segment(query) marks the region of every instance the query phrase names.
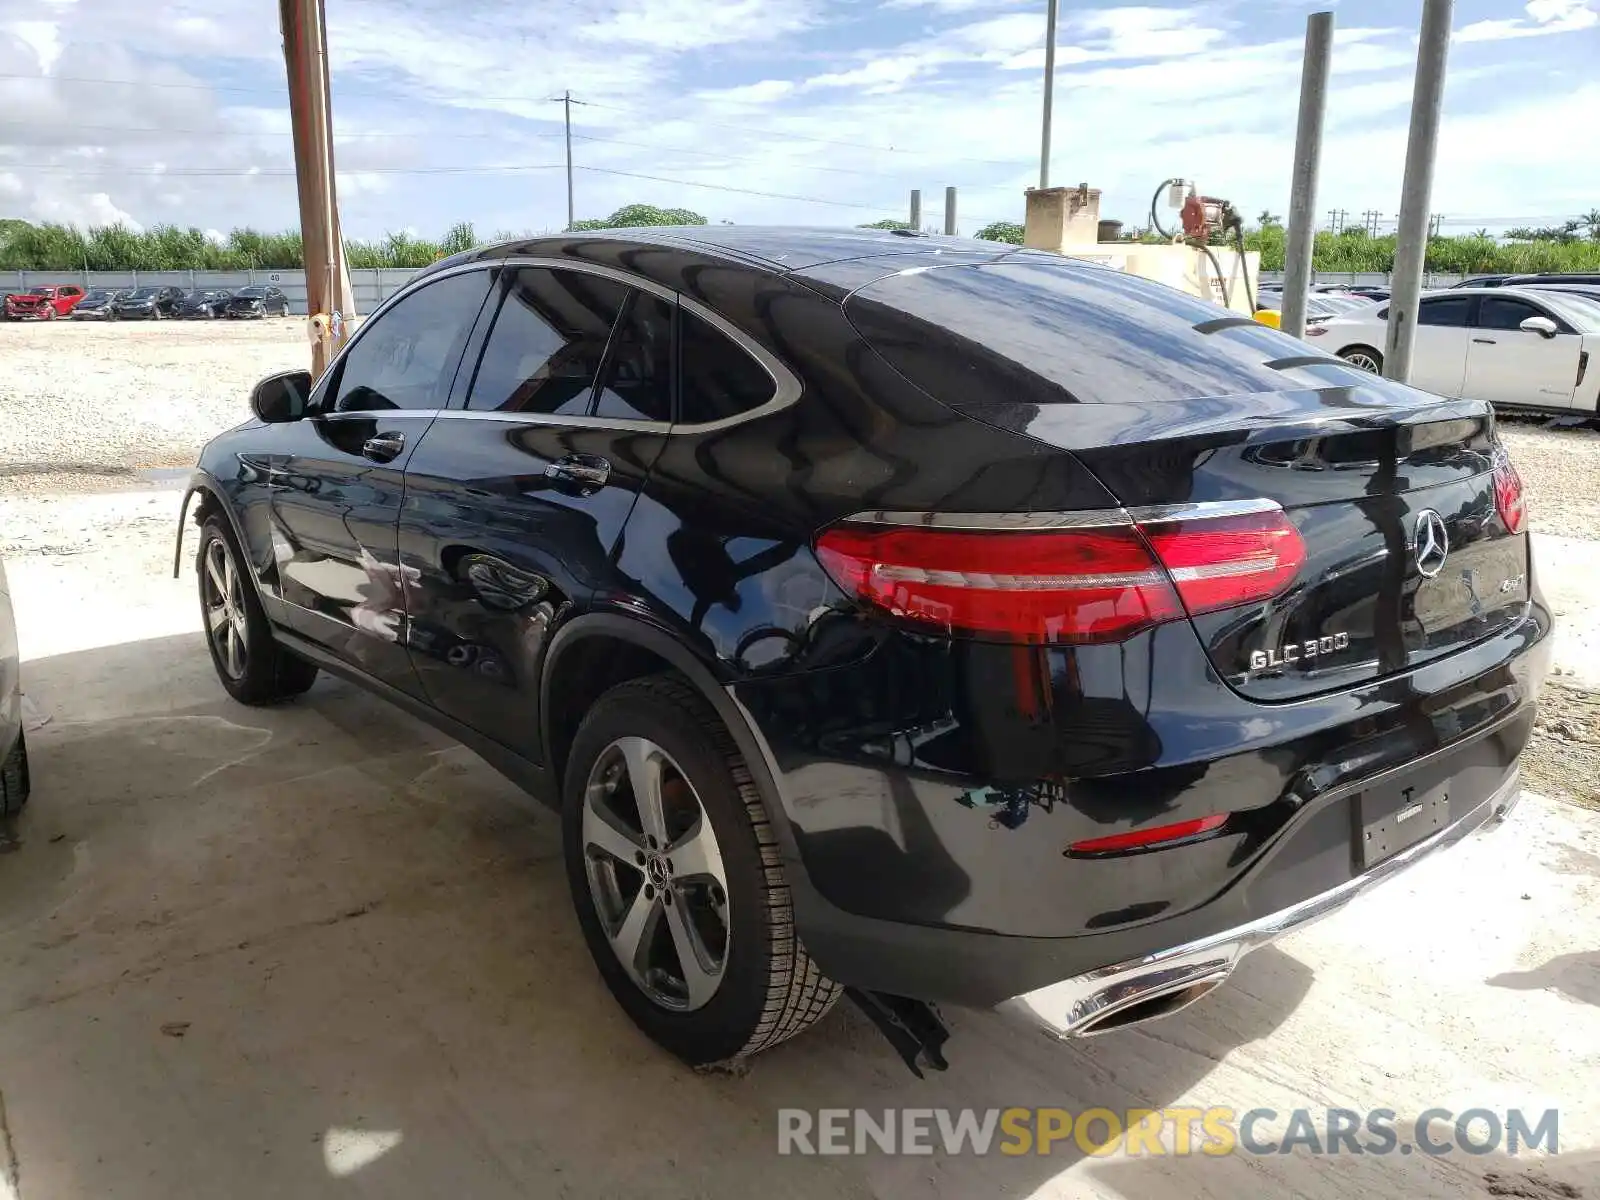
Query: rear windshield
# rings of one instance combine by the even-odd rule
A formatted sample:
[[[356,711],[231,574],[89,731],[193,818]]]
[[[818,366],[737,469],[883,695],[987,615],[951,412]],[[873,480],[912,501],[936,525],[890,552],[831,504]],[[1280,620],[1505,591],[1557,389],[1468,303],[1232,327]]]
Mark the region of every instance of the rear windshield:
[[[1283,390],[1288,381],[1268,363],[1316,353],[1304,343],[1170,287],[1111,269],[1066,260],[937,268],[885,278],[854,293],[846,309],[865,340],[913,382],[955,406],[1005,399],[1041,403],[1139,403]]]
[[[265,289],[258,287],[246,287],[235,293],[235,298],[261,298],[265,296]]]

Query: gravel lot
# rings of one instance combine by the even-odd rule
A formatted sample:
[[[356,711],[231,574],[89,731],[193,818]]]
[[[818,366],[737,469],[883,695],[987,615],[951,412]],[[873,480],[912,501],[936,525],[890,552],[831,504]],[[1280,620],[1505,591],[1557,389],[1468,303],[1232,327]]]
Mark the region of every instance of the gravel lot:
[[[125,489],[140,482],[139,468],[190,466],[206,439],[248,417],[248,390],[263,374],[307,364],[309,354],[303,319],[265,319],[260,321],[83,323],[0,323],[0,493]]]
[[[206,439],[247,417],[248,389],[264,374],[308,362],[303,321],[275,320],[250,322],[0,324],[0,555],[69,555],[117,547],[159,571],[169,551],[171,469],[191,465]],[[1550,428],[1542,421],[1512,418],[1501,427],[1529,491],[1540,575],[1559,617],[1557,669],[1541,730],[1528,758],[1530,778],[1540,790],[1600,808],[1600,606],[1591,601],[1600,587],[1600,432],[1585,427]],[[92,497],[72,493],[131,492],[144,494]]]

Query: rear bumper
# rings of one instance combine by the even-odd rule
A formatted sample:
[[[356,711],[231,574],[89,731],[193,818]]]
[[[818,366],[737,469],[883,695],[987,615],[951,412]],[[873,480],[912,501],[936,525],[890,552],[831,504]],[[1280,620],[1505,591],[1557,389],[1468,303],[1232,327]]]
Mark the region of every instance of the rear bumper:
[[[1120,757],[1130,769],[1031,787],[1014,777],[1044,721],[1019,718],[1040,659],[1017,654],[993,663],[984,648],[944,655],[919,676],[916,653],[881,653],[861,665],[732,687],[770,772],[800,935],[822,970],[843,984],[920,999],[986,1008],[1073,980],[1077,997],[1102,973],[1200,946],[1201,961],[1224,973],[1246,944],[1336,904],[1480,825],[1508,802],[1550,658],[1552,617],[1537,594],[1524,621],[1462,652],[1367,686],[1292,704],[1264,705],[1243,701],[1210,679],[1184,680],[1194,656],[1148,647],[1150,693],[1130,703],[1092,705],[1067,693],[1095,682],[1088,653],[1048,677],[1058,715],[1072,702],[1082,717],[1065,752]],[[1358,842],[1366,799],[1406,787],[1447,795],[1447,803],[1429,812],[1433,835],[1366,870]],[[1215,836],[1140,853],[1084,858],[1064,854],[1074,841],[1142,824],[1151,827],[1220,812],[1232,814]],[[1044,1003],[1067,1027],[1077,999]],[[916,720],[889,719],[920,702]]]
[[[1494,792],[1456,822],[1346,882],[1279,911],[1199,939],[1092,971],[1005,1001],[1002,1010],[1025,1019],[1057,1037],[1089,1036],[1124,1026],[1145,1014],[1169,1015],[1221,984],[1245,955],[1337,911],[1351,901],[1427,857],[1453,845],[1485,826],[1502,822],[1520,800],[1520,769],[1514,768]]]

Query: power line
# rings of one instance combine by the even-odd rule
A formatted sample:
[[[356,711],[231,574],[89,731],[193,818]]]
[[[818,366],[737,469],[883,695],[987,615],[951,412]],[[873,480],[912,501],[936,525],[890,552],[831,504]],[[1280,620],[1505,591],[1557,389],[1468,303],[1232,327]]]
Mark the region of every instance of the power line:
[[[64,125],[51,125],[49,129],[66,131],[87,130],[122,133],[156,133],[177,135],[206,136],[224,135],[246,137],[292,137],[291,130],[248,130],[221,128],[197,129],[72,123]],[[363,131],[335,132],[336,140],[360,138],[415,138],[419,136],[416,130],[403,131]],[[459,138],[506,138],[504,132],[459,132],[452,130],[447,135],[453,140]],[[16,126],[37,127],[38,121],[12,120],[0,120],[0,126]],[[523,133],[519,136],[539,138],[553,138],[562,136],[559,132]]]
[[[202,83],[186,83],[61,76],[48,76],[0,73],[0,79],[9,79],[103,85],[283,95],[283,89]],[[886,153],[916,153],[910,149],[810,136],[777,129],[727,123],[699,121],[695,123],[713,127],[780,136],[788,139],[871,150]],[[544,103],[548,96],[492,96],[474,94],[470,100],[509,103]],[[637,110],[593,101],[573,99],[572,104],[641,116]],[[993,160],[947,155],[952,160],[1013,167],[1019,159]],[[377,97],[388,94],[339,88],[344,95]],[[645,114],[656,120],[659,114]]]
[[[794,140],[839,146],[872,150],[877,152],[909,154],[918,152],[904,148],[816,137],[791,132],[786,130],[708,121],[694,121],[697,125],[763,134]],[[944,155],[948,161],[962,161],[1001,166],[1014,166],[1020,159],[992,160],[958,156]],[[597,102],[574,99],[573,104],[619,112],[629,115],[641,115],[636,110]],[[647,114],[654,120],[659,120],[659,115]]]
[[[875,205],[792,194],[771,192],[725,185],[707,183],[640,173],[574,164],[575,169],[594,173],[660,182],[724,192],[813,203],[876,212],[898,211],[899,205]]]
[[[728,161],[790,166],[801,170],[845,174],[872,178],[895,179],[899,176],[882,172],[875,172],[800,163],[774,163],[745,156],[732,155],[716,151],[705,151],[679,146],[664,146],[574,132],[572,136],[576,140],[619,145],[658,151],[691,155]]]
[[[190,177],[292,177],[296,175],[294,168],[142,168],[120,167],[83,168],[62,164],[24,164],[0,159],[0,167],[21,169],[32,172],[53,172],[72,175],[95,176],[118,174],[145,178]],[[345,167],[340,170],[340,174],[452,175],[457,174],[503,174],[562,168],[562,163],[542,164],[452,167],[378,168]]]

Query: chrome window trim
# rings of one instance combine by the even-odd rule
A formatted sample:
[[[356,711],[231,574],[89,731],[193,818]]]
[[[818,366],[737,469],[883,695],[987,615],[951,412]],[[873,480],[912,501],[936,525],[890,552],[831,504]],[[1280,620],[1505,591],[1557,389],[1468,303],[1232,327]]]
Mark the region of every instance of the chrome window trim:
[[[448,409],[437,411],[439,419],[486,421],[527,425],[555,426],[578,429],[607,429],[634,432],[666,433],[674,428],[670,422],[650,421],[598,416],[572,417],[559,414],[525,413],[501,410],[475,410]]]
[[[859,512],[845,518],[848,523],[909,526],[955,530],[982,530],[1017,531],[1114,527],[1184,520],[1200,520],[1283,511],[1278,501],[1262,499],[1184,503],[1130,508],[1123,507],[1061,512],[957,513],[874,510]]]
[[[714,310],[660,283],[606,265],[537,256],[513,256],[489,260],[478,260],[428,274],[407,283],[364,318],[355,333],[333,359],[314,386],[331,377],[336,368],[376,320],[398,301],[438,280],[473,271],[527,266],[574,271],[610,279],[667,300],[709,324],[757,362],[773,382],[775,395],[770,400],[754,409],[715,421],[691,424],[643,421],[593,416],[573,418],[542,414],[523,414],[450,408],[435,410],[408,409],[404,412],[436,411],[440,417],[461,417],[565,426],[580,429],[605,429],[697,435],[728,428],[782,411],[798,401],[803,389],[799,379],[774,355]]]

